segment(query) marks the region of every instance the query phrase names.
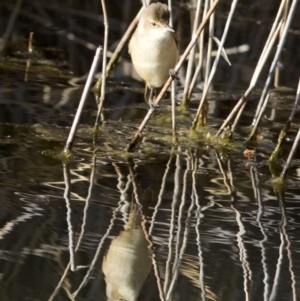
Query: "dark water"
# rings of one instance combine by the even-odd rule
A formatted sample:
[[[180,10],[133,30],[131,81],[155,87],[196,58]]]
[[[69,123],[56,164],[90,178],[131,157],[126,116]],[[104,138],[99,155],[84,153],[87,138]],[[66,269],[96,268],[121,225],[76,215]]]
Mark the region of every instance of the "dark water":
[[[286,95],[273,93],[265,114],[269,118],[262,121],[257,153],[254,159],[245,158],[243,141],[247,137],[259,94],[258,90],[253,94],[240,123],[232,145],[221,146],[214,140],[204,139],[208,131],[215,132],[249,83],[255,65],[276,11],[275,1],[240,1],[227,47],[250,43],[252,50],[230,57],[233,65],[230,69],[222,61],[215,82],[216,92],[210,94],[209,130],[205,130],[197,141],[188,138],[189,128],[196,109],[200,91],[195,92],[189,116],[179,114],[177,124],[180,146],[174,150],[171,141],[170,105],[168,99],[163,102],[147,127],[135,153],[128,155],[123,151],[148,110],[143,98],[141,84],[131,81],[129,59],[126,53],[109,81],[104,114],[105,122],[101,125],[95,149],[92,142],[92,129],[96,114],[96,106],[93,94],[89,95],[73,150],[73,157],[69,164],[62,163],[56,156],[64,147],[82,91],[85,79],[79,78],[88,72],[96,45],[102,42],[102,24],[97,12],[101,12],[100,1],[91,1],[81,7],[79,1],[68,1],[62,9],[60,2],[24,1],[0,60],[0,300],[108,300],[145,300],[298,300],[300,293],[300,242],[300,175],[298,150],[288,174],[289,178],[286,191],[281,191],[273,184],[267,161],[277,141],[278,134],[288,117],[294,101],[295,91],[290,92]],[[297,63],[299,59],[299,24],[295,21],[282,59],[284,67],[281,78],[281,83],[295,90],[298,82]],[[111,22],[110,50],[113,46],[138,8],[138,1],[111,1],[107,4]],[[14,5],[0,3],[1,16],[0,33],[4,33]],[[32,29],[35,33],[36,52],[34,59],[26,57],[25,40]],[[287,157],[298,128],[296,122],[292,127],[283,151],[283,160]],[[176,2],[175,18],[188,12]],[[221,29],[226,17],[224,12],[217,20],[217,31]],[[229,1],[221,1],[221,10],[228,11]],[[182,82],[178,83],[178,101],[182,92]],[[70,39],[70,32],[78,39]]]

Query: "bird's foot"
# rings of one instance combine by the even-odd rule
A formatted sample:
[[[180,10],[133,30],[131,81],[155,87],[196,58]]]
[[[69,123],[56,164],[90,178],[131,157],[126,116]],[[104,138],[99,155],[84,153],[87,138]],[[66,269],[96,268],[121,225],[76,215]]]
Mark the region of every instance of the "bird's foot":
[[[174,79],[180,80],[179,79],[179,78],[177,74],[178,74],[174,69],[170,69],[169,71],[169,75]]]
[[[155,110],[159,108],[159,105],[154,103],[150,98],[148,103],[150,107],[151,108]]]

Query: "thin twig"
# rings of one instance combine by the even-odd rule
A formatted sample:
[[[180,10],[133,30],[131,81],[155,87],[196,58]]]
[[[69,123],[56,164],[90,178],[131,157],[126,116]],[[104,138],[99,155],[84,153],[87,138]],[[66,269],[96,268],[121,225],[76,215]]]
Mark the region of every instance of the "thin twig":
[[[131,36],[137,25],[139,17],[144,7],[142,7],[136,16],[133,20],[121,39],[114,52],[107,65],[106,70],[106,78],[109,76],[115,64],[119,58],[121,53],[127,42]],[[100,78],[95,85],[93,89],[95,90],[97,95],[100,95],[100,92],[99,92],[101,88],[102,78]]]
[[[73,143],[76,132],[78,127],[81,114],[88,94],[90,89],[91,84],[99,62],[100,57],[100,53],[102,48],[99,46],[96,51],[92,65],[84,88],[78,108],[69,134],[63,153],[63,155],[64,155],[68,156]]]
[[[8,24],[4,33],[1,39],[0,40],[0,52],[3,50],[10,35],[13,29],[15,21],[19,13],[23,0],[18,0],[14,7],[13,11],[10,17]]]
[[[248,139],[246,140],[249,141],[256,135],[258,127],[259,124],[263,114],[267,105],[269,100],[270,94],[267,94],[265,101],[264,100],[263,105],[260,111],[260,113],[257,119],[255,124],[252,129],[251,133]],[[236,124],[234,124],[234,129],[236,126]]]
[[[284,28],[282,34],[281,40],[280,40],[270,68],[269,71],[268,76],[261,96],[260,103],[264,100],[269,89],[274,73],[276,67],[284,45],[287,37],[288,33],[294,14],[296,10],[298,0],[293,0],[292,4],[290,8],[288,16],[286,21],[284,24]],[[258,109],[255,114],[254,121],[257,117],[258,115]]]
[[[280,68],[279,64],[277,64],[274,77],[274,87],[279,87],[280,75]],[[284,6],[283,19],[286,20],[287,18],[289,4],[289,1],[287,0],[283,0],[282,3],[283,4],[284,2]],[[284,26],[282,26],[281,31],[279,34],[279,40],[280,40],[283,33],[283,30]]]
[[[188,99],[190,100],[195,86],[198,79],[198,77],[203,66],[204,56],[204,33],[203,31],[200,35],[199,40],[199,59],[198,64],[194,73],[193,78],[190,85],[188,95]],[[203,14],[203,19],[208,9],[208,0],[205,0],[205,2]]]
[[[299,127],[297,135],[295,139],[291,150],[289,154],[288,158],[284,167],[280,175],[280,177],[282,180],[286,178],[286,174],[288,169],[289,168],[293,157],[298,145],[300,138],[300,129]],[[289,122],[291,122],[298,107],[298,105],[300,97],[300,80],[299,78],[299,83],[298,85],[296,98],[294,108],[289,119]]]
[[[238,111],[239,111],[238,117],[237,118],[241,115],[242,111],[242,106],[246,103],[248,98],[252,91],[255,87],[259,76],[264,65],[270,53],[281,25],[281,22],[277,27],[277,29],[273,35],[271,41],[267,40],[268,46],[267,44],[266,50],[262,53],[257,65],[254,71],[249,87],[233,109],[220,128],[215,136],[219,136],[228,125],[229,123]]]
[[[196,46],[196,44],[192,49],[190,53],[189,58],[187,70],[185,80],[184,90],[183,94],[182,105],[187,107],[189,104],[189,97],[188,99],[189,93],[189,89],[192,77],[192,73],[194,66]],[[192,35],[193,36],[196,32],[199,25],[200,20],[200,15],[202,4],[202,0],[198,0],[197,3],[196,12],[193,26]]]
[[[222,49],[226,39],[229,28],[238,0],[233,0],[230,11],[224,30],[221,41],[219,46],[217,55],[214,61],[214,63],[210,73],[209,77],[205,83],[205,87],[202,96],[197,112],[195,118],[193,122],[192,129],[195,129],[197,125],[200,114],[205,100],[214,76],[216,72],[218,63],[221,55]]]
[[[213,13],[210,18],[209,23],[209,30],[208,45],[206,55],[206,63],[204,80],[205,86],[207,86],[209,75],[211,71],[211,56],[213,41],[212,37],[214,36],[214,28],[215,22],[214,13]],[[210,3],[212,3],[212,0],[210,0]]]
[[[272,51],[278,35],[283,23],[282,19],[277,26],[277,29],[273,31],[273,28],[271,31],[273,36],[268,35],[270,36],[269,37],[264,48],[262,53],[259,59],[258,63],[251,80],[249,88],[250,88],[249,94],[240,108],[238,113],[234,121],[232,128],[232,132],[234,132],[240,118],[246,105],[246,104],[248,97],[256,85],[259,76],[271,52]],[[263,106],[263,101],[260,101],[257,107],[257,112],[261,111],[261,110]],[[254,126],[256,118],[254,117],[252,124]],[[277,17],[276,20],[277,22]]]
[[[101,0],[102,9],[103,13],[104,35],[103,57],[102,66],[102,79],[101,92],[97,115],[96,118],[94,129],[96,135],[94,137],[94,144],[95,144],[97,133],[99,121],[103,106],[105,97],[106,87],[106,76],[107,58],[108,38],[109,30],[109,26],[106,8],[105,1],[106,0]]]
[[[172,81],[171,91],[171,95],[172,113],[172,128],[173,144],[176,145],[178,144],[176,132],[176,82],[174,81]],[[169,24],[173,29],[173,15],[172,4],[172,0],[168,0],[168,7],[170,14]]]

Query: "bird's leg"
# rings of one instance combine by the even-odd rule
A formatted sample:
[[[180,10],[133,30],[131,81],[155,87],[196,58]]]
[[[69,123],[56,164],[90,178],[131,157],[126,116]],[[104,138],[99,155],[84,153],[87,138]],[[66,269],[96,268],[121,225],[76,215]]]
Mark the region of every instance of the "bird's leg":
[[[148,88],[147,84],[145,84],[144,99],[147,104],[148,102],[148,95],[147,97],[148,92]]]
[[[150,92],[149,99],[148,103],[151,108],[156,109],[160,106],[159,105],[155,105],[154,102],[156,97],[155,88],[151,87],[150,88]]]
[[[179,79],[178,74],[179,73],[174,70],[175,69],[170,69],[169,71],[169,75],[174,79],[180,80]]]
[[[149,99],[148,102],[149,106],[152,106],[153,102],[153,99],[154,89],[152,86],[150,89]]]

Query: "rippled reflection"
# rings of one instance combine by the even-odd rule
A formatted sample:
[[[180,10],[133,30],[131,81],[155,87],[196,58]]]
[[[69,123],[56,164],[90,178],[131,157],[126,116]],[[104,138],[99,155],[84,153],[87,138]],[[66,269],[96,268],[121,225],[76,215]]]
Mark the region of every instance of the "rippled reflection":
[[[265,176],[263,167],[257,168],[255,164],[239,169],[243,157],[232,160],[228,157],[220,157],[218,153],[197,149],[180,149],[162,155],[149,165],[142,159],[129,159],[111,156],[104,152],[79,151],[73,164],[62,164],[58,161],[53,167],[57,180],[46,175],[48,166],[44,166],[44,177],[50,180],[39,183],[38,194],[29,183],[16,191],[2,190],[6,195],[11,195],[2,204],[3,212],[11,213],[1,217],[2,226],[0,230],[1,252],[1,296],[12,295],[10,287],[24,282],[13,295],[18,299],[27,289],[29,298],[48,300],[88,298],[94,300],[96,294],[109,300],[226,300],[297,300],[297,291],[299,262],[297,256],[299,225],[299,206],[294,193],[274,193],[272,187],[262,183]],[[40,279],[45,290],[37,292],[35,279]],[[32,281],[25,282],[26,276],[35,266]],[[25,169],[33,163],[26,161]],[[47,277],[51,273],[54,277]]]
[[[106,288],[106,293],[109,300],[123,300],[134,301],[139,294],[140,290],[151,270],[152,263],[149,254],[148,243],[145,237],[145,234],[141,224],[142,220],[142,216],[137,211],[136,206],[135,205],[130,213],[124,231],[121,231],[119,235],[113,239],[103,260],[102,269],[105,276]]]

